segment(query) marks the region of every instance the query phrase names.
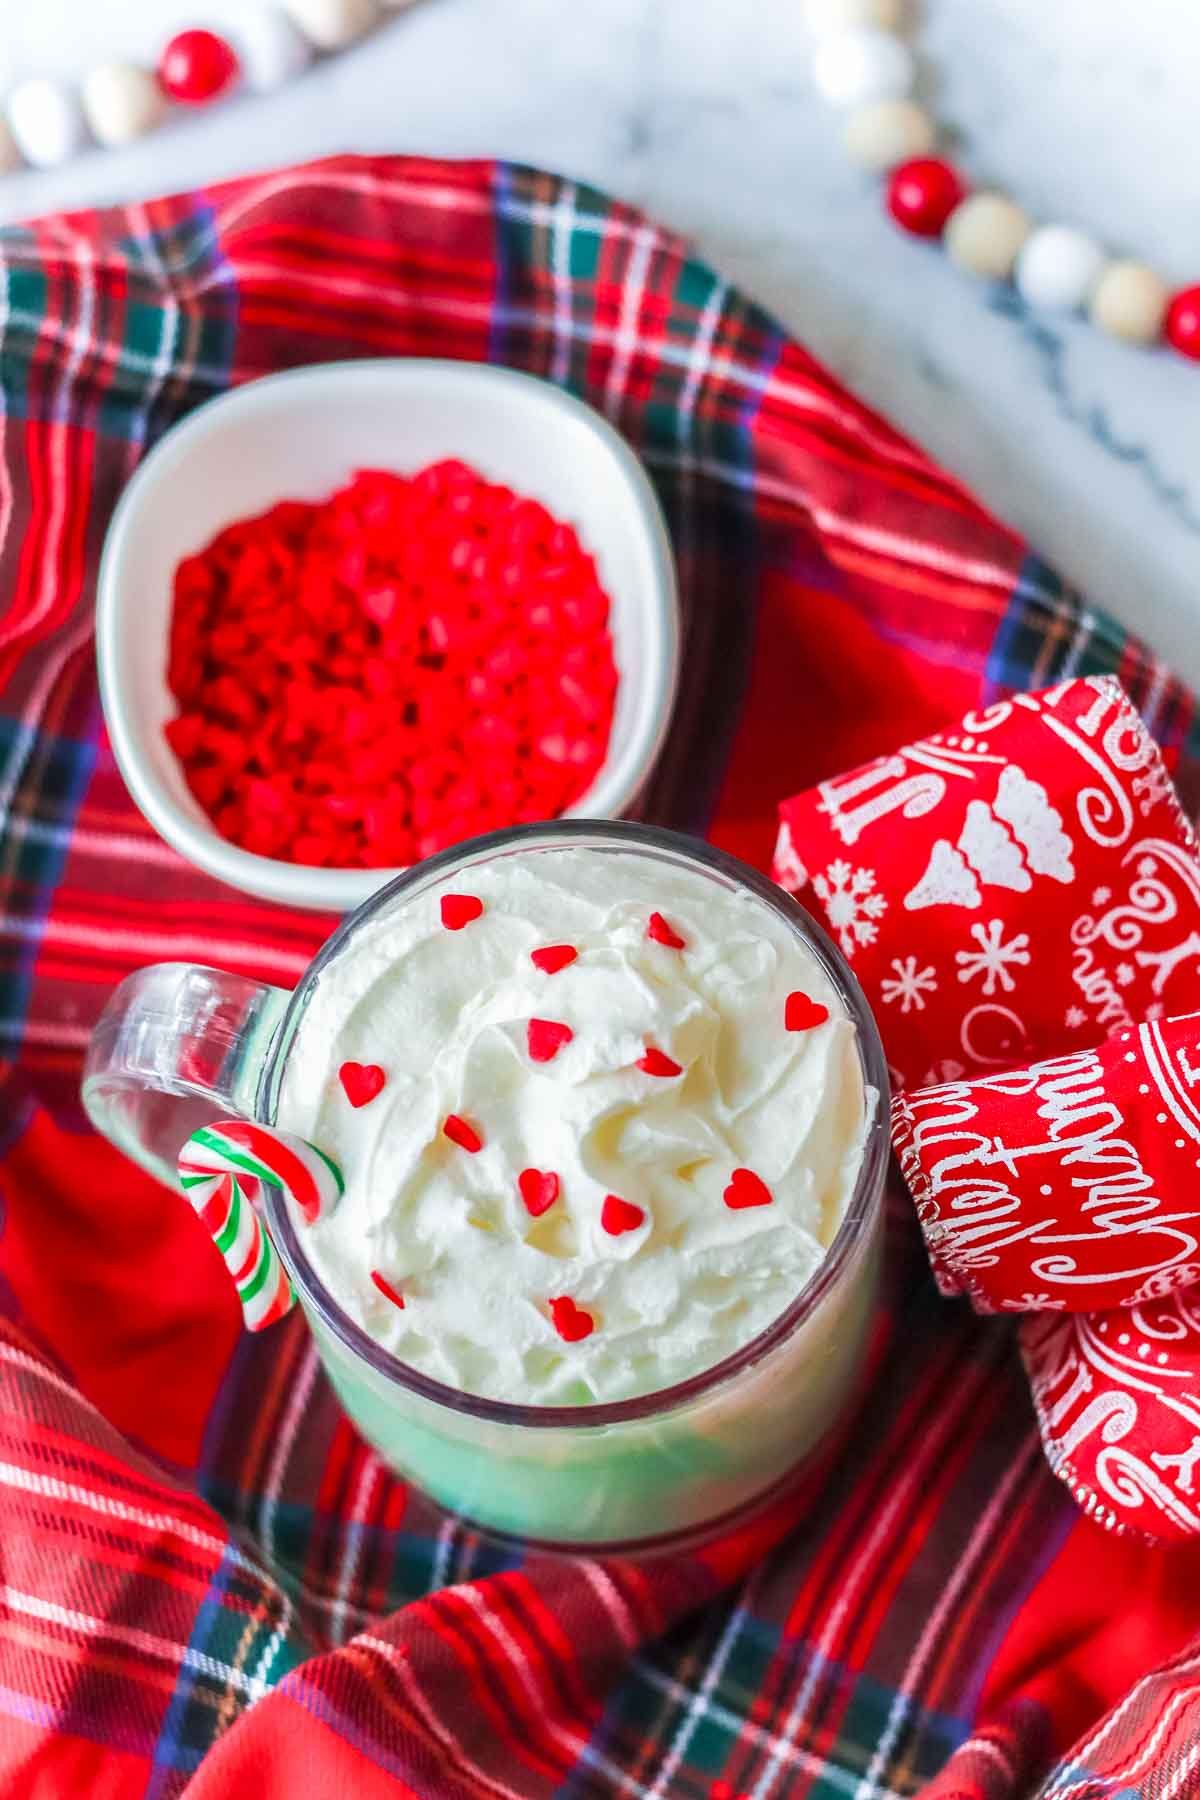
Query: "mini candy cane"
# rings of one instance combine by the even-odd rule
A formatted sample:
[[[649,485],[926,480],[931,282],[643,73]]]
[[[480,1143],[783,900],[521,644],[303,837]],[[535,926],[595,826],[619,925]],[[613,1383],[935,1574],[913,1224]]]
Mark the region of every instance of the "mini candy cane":
[[[297,1204],[310,1225],[339,1200],[344,1184],[340,1169],[322,1151],[302,1138],[242,1121],[220,1121],[192,1133],[179,1156],[178,1173],[185,1196],[207,1226],[236,1285],[248,1330],[259,1331],[283,1316],[294,1303],[294,1293],[269,1236],[246,1194],[248,1177],[282,1188]]]

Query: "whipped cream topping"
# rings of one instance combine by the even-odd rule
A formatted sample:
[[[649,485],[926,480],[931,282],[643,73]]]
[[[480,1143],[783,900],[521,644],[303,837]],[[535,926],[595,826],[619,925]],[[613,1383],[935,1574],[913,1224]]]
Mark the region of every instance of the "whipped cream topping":
[[[343,1309],[399,1360],[461,1391],[526,1404],[603,1403],[657,1390],[703,1372],[748,1343],[787,1308],[817,1268],[841,1221],[861,1164],[868,1111],[853,1026],[830,980],[788,924],[761,901],[692,867],[631,851],[560,846],[519,849],[452,876],[367,923],[318,979],[288,1058],[277,1122],[317,1143],[340,1163],[347,1187],[336,1208],[311,1226],[295,1221],[314,1268]],[[383,1069],[384,1085],[364,1105],[352,1106],[338,1072],[347,1061]],[[453,931],[442,922],[442,896],[465,894],[483,901],[482,913]],[[794,992],[829,1010],[824,1022],[789,1031],[784,1010]],[[562,944],[579,954],[551,974],[531,962],[531,951]],[[462,1120],[483,1144],[473,1153],[445,1134],[446,1119]],[[647,934],[655,912],[685,944],[680,950]],[[529,1034],[531,1019],[569,1028],[546,1061],[534,1060],[563,1034]],[[655,1050],[682,1071],[664,1076],[637,1065]],[[589,1334],[569,1340],[580,1310],[593,1322]],[[405,1301],[399,1308],[372,1276]]]

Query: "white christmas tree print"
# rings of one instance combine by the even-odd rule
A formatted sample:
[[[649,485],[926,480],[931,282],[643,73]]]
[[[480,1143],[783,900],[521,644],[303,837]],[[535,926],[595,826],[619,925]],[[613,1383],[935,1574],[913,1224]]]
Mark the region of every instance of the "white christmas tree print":
[[[977,799],[970,802],[955,846],[945,838],[935,841],[925,873],[904,899],[907,911],[943,904],[975,909],[982,904],[981,886],[997,886],[1025,894],[1033,885],[1033,875],[1044,875],[1066,884],[1074,880],[1071,841],[1063,829],[1062,817],[1051,804],[1044,787],[1028,778],[1019,767],[1009,763],[1001,772],[994,804]]]
[[[876,872],[867,868],[854,868],[842,858],[831,862],[825,871],[814,878],[813,886],[824,905],[828,921],[836,933],[844,954],[852,958],[857,948],[874,942],[878,934],[878,921],[887,908],[887,899],[876,891]]]
[[[922,878],[905,897],[904,907],[911,911],[943,903],[975,908],[981,904],[980,891],[974,875],[960,852],[943,838],[934,843],[929,863]]]
[[[975,800],[969,804],[964,824],[958,839],[958,847],[983,882],[1026,893],[1032,885],[1032,879],[1024,864],[1020,848],[1004,826],[983,801]]]
[[[1029,778],[1014,764],[1008,764],[1001,774],[993,810],[996,816],[1010,826],[1014,836],[1024,849],[1028,865],[1035,873],[1048,876],[1064,884],[1072,883],[1075,873],[1072,861],[1072,842],[1063,829],[1062,817],[1051,804],[1045,788]]]
[[[903,958],[893,958],[890,965],[894,975],[881,980],[880,989],[882,1000],[888,1004],[900,1004],[902,1014],[907,1014],[912,1010],[921,1011],[925,1010],[925,995],[937,991],[937,979],[934,965],[918,968],[918,960],[914,954]]]
[[[1028,934],[1020,933],[1004,943],[1004,921],[994,918],[985,925],[976,922],[969,927],[971,935],[979,946],[978,952],[959,951],[954,954],[959,967],[958,980],[963,983],[979,977],[984,981],[982,990],[985,996],[994,996],[998,986],[1002,992],[1012,992],[1016,984],[1010,970],[1011,966],[1028,965],[1031,960]]]

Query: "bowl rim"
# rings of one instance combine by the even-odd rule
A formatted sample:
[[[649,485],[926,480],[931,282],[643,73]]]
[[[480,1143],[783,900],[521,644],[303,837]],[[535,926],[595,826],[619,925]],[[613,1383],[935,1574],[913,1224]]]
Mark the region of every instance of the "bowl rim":
[[[594,782],[564,818],[617,817],[632,804],[658,760],[671,723],[679,685],[681,634],[676,562],[661,506],[644,466],[610,421],[584,400],[537,375],[492,364],[444,358],[382,357],[308,364],[255,378],[208,398],[169,428],[140,461],[119,497],[105,533],[97,579],[95,630],[100,702],[117,766],[141,813],[170,846],[207,874],[262,899],[337,911],[358,905],[407,870],[311,867],[253,853],[222,838],[209,823],[193,819],[160,783],[142,746],[146,733],[135,724],[121,665],[122,587],[128,538],[154,491],[184,465],[195,444],[213,433],[230,412],[251,413],[285,390],[332,384],[373,385],[382,377],[398,382],[434,379],[446,384],[514,389],[587,431],[616,464],[633,511],[650,578],[641,614],[645,636],[631,646],[642,661],[647,641],[656,644],[658,672],[621,756],[612,764],[607,757]]]
[[[845,957],[819,923],[791,894],[753,866],[705,841],[661,827],[623,821],[562,819],[513,827],[470,839],[416,865],[377,893],[333,932],[293,990],[259,1075],[254,1116],[274,1127],[286,1060],[306,1004],[319,975],[364,921],[403,895],[413,899],[431,885],[491,857],[525,849],[551,849],[574,842],[682,860],[711,879],[723,880],[751,893],[786,922],[814,956],[842,1000],[854,1029],[866,1110],[862,1157],[852,1195],[821,1261],[781,1313],[745,1344],[696,1374],[648,1392],[615,1401],[546,1405],[494,1399],[457,1389],[410,1366],[373,1339],[331,1294],[307,1255],[282,1189],[265,1183],[263,1201],[267,1230],[308,1313],[355,1361],[390,1384],[444,1410],[493,1423],[548,1430],[605,1427],[653,1419],[719,1392],[789,1339],[816,1313],[883,1220],[890,1147],[890,1079],[878,1025],[864,992]]]

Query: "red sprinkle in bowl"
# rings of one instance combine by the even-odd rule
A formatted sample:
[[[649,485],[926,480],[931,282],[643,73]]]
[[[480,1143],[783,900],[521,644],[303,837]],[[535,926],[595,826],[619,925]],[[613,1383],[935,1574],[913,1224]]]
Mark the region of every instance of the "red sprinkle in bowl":
[[[608,423],[578,399],[532,376],[483,365],[424,359],[382,359],[306,367],[251,382],[205,404],[168,432],[140,464],[112,515],[101,561],[97,603],[97,650],[102,706],[117,764],[140,810],[168,843],[205,872],[257,897],[339,913],[356,906],[401,871],[390,868],[317,867],[256,854],[222,838],[194,799],[163,731],[177,709],[166,680],[175,569],[228,525],[289,499],[320,500],[345,483],[357,467],[389,468],[407,474],[444,458],[458,458],[573,524],[592,555],[611,602],[609,623],[619,675],[614,721],[604,764],[568,816],[618,818],[632,809],[662,746],[674,702],[679,660],[678,596],[673,558],[662,514],[648,478],[633,453]]]

